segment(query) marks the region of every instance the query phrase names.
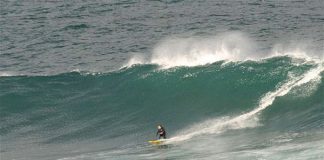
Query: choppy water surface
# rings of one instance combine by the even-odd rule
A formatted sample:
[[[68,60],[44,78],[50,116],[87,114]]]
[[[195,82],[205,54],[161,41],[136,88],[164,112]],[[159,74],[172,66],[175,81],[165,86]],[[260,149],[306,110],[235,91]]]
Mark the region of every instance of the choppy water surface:
[[[0,1],[0,8],[0,77],[0,159],[43,159],[69,160],[90,159],[217,159],[324,159],[324,149],[324,73],[324,2],[320,0],[306,1],[183,1],[179,0],[153,1],[106,1]],[[146,141],[155,138],[155,126],[160,123],[164,124],[167,130],[169,139],[164,146],[151,146]]]

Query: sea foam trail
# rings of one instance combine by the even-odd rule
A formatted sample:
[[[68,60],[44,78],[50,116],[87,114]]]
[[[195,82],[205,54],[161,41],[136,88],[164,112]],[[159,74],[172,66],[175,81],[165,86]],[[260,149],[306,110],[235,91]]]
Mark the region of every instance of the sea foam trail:
[[[227,118],[229,117],[208,120],[199,124],[195,125],[191,127],[183,133],[189,133],[187,134],[180,134],[174,137],[169,139],[169,143],[175,142],[184,141],[200,135],[207,134],[221,133],[229,129],[236,129],[254,127],[258,126],[258,114],[265,109],[270,106],[274,102],[275,98],[286,95],[293,88],[309,82],[320,78],[320,73],[324,71],[323,64],[318,64],[317,67],[310,70],[304,74],[300,76],[293,78],[287,82],[283,84],[274,91],[268,92],[265,96],[261,98],[257,107],[249,112],[243,114],[232,118]]]

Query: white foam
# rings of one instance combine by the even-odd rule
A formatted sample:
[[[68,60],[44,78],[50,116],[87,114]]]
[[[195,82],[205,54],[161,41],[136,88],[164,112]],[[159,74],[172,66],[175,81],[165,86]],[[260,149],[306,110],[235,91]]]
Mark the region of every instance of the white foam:
[[[324,68],[322,64],[319,63],[317,67],[312,69],[304,74],[298,77],[294,78],[283,84],[274,91],[269,92],[264,96],[263,96],[259,102],[258,107],[257,107],[249,112],[240,115],[232,118],[228,117],[208,120],[204,122],[197,124],[186,130],[174,137],[168,140],[170,143],[175,142],[187,140],[193,137],[205,134],[213,134],[223,132],[229,129],[237,129],[253,127],[260,125],[258,122],[258,113],[259,113],[271,105],[274,101],[276,97],[284,96],[293,88],[309,82],[319,77],[320,73],[324,71]]]
[[[276,44],[269,53],[261,53],[257,48],[258,44],[245,33],[236,31],[238,32],[229,32],[213,36],[197,37],[168,37],[162,40],[156,45],[151,53],[146,54],[135,53],[123,67],[128,67],[137,64],[156,64],[164,68],[168,68],[180,66],[195,66],[204,65],[220,61],[238,61],[253,60],[255,61],[280,56],[287,56],[295,58],[301,58],[310,61],[314,61],[318,62],[324,58],[324,52],[318,53],[314,53],[304,45],[300,45],[296,41],[295,45]]]
[[[81,75],[87,76],[88,75],[93,75],[93,76],[102,74],[102,72],[95,71],[91,71],[81,70],[77,68],[70,71],[71,72],[76,72],[80,74]]]
[[[122,68],[127,67],[129,67],[136,64],[146,64],[150,62],[147,60],[146,60],[145,56],[141,55],[141,53],[137,53],[137,54],[134,53],[125,65],[122,66]]]
[[[275,57],[280,56],[288,56],[294,58],[304,59],[308,61],[314,61],[318,63],[322,61],[324,58],[324,52],[322,51],[319,52],[311,51],[312,49],[307,46],[308,45],[302,44],[300,43],[302,42],[295,42],[294,45],[290,44],[278,44],[274,45],[271,52],[267,58]]]
[[[216,62],[216,61],[225,60],[237,61],[242,60],[255,59],[261,55],[253,54],[253,41],[245,34],[241,32],[230,32],[219,35],[206,37],[170,37],[163,40],[155,46],[151,55],[144,56],[139,54],[135,54],[128,62],[125,66],[130,66],[134,64],[157,64],[165,68],[169,68],[179,66],[192,66],[203,65]]]
[[[13,76],[17,76],[19,75],[12,72],[0,72],[0,77],[8,77]]]
[[[160,41],[153,49],[151,53],[134,53],[128,61],[123,67],[129,67],[135,64],[157,64],[163,69],[180,66],[187,66],[189,67],[210,64],[219,61],[239,61],[252,60],[256,61],[279,56],[286,56],[303,59],[307,61],[321,62],[324,58],[324,52],[315,52],[304,42],[295,42],[291,44],[289,42],[281,44],[277,44],[267,53],[262,53],[257,48],[258,44],[245,33],[236,31],[237,32],[228,32],[212,36],[198,37],[168,37]]]

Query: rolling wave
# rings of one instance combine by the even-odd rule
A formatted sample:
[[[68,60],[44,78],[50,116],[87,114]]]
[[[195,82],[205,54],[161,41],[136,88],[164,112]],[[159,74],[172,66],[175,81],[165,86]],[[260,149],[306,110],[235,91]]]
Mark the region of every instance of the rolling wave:
[[[235,130],[258,128],[266,133],[270,128],[276,132],[287,128],[304,132],[311,130],[318,131],[324,127],[322,123],[323,115],[323,63],[294,58],[287,56],[281,56],[255,61],[242,61],[236,62],[220,61],[206,65],[191,67],[175,67],[167,69],[161,69],[159,65],[150,64],[136,65],[113,72],[105,73],[96,73],[76,71],[56,75],[40,76],[8,76],[0,78],[0,100],[1,126],[0,133],[3,138],[1,152],[11,154],[20,150],[20,146],[31,148],[38,146],[54,147],[63,144],[67,145],[71,151],[78,148],[90,152],[98,150],[115,150],[119,148],[141,145],[149,139],[154,138],[154,125],[163,123],[168,130],[169,143],[177,145],[209,135],[218,135]],[[90,147],[80,148],[80,143]]]

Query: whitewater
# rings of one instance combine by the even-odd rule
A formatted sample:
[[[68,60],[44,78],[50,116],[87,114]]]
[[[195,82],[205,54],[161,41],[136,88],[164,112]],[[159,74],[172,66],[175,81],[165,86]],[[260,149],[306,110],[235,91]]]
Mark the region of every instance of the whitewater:
[[[299,77],[295,77],[282,85],[277,89],[273,91],[268,92],[264,97],[262,97],[257,107],[253,110],[238,116],[234,117],[217,119],[215,120],[209,120],[206,122],[201,123],[203,124],[198,124],[198,126],[206,126],[203,128],[201,127],[197,128],[193,128],[185,132],[190,132],[189,134],[182,135],[170,138],[169,141],[171,143],[175,141],[180,141],[187,140],[197,135],[206,134],[210,134],[219,133],[225,130],[230,129],[239,129],[249,127],[256,127],[258,122],[254,122],[258,120],[257,114],[268,107],[272,104],[276,97],[286,95],[292,88],[297,87],[304,84],[309,82],[320,78],[320,74],[324,69],[321,63],[319,66],[309,71],[303,75]],[[195,132],[190,131],[199,130]]]
[[[2,109],[2,135],[7,138],[1,140],[8,148],[2,151],[11,157],[28,154],[37,155],[47,160],[47,156],[28,149],[35,148],[33,139],[43,147],[38,149],[45,153],[65,143],[65,148],[49,158],[64,160],[77,159],[158,159],[162,157],[177,157],[190,158],[186,156],[213,158],[250,158],[254,156],[268,159],[270,153],[274,153],[277,158],[300,156],[306,158],[320,158],[323,154],[321,146],[323,109],[323,62],[316,58],[312,59],[293,56],[284,55],[255,60],[223,60],[196,66],[178,66],[167,68],[163,65],[153,63],[137,64],[109,73],[92,73],[76,71],[57,75],[43,76],[13,76],[7,75],[1,78],[2,93],[1,97]],[[154,133],[154,126],[161,123],[165,124],[169,133],[168,138],[162,148],[158,146],[150,146],[147,142]],[[93,150],[79,150],[79,145],[85,145],[91,142],[96,142],[91,144]],[[13,103],[16,96],[24,97],[24,101]],[[30,109],[20,110],[22,104],[31,104]],[[71,152],[60,158],[61,153],[67,148]],[[298,150],[304,150],[311,153],[302,155],[298,154]],[[19,154],[12,147],[19,145],[16,149],[24,151]],[[288,149],[292,151],[293,155],[282,152]],[[211,150],[217,150],[215,154],[208,155]],[[30,143],[27,149],[23,147],[26,142]],[[7,90],[13,86],[17,86],[15,90]],[[61,97],[60,93],[64,93],[67,97]],[[244,140],[232,140],[239,139],[242,135]],[[49,106],[44,109],[42,105]],[[293,147],[298,144],[302,146]],[[282,146],[280,150],[275,149]],[[268,141],[269,144],[262,144]],[[308,144],[309,140],[313,142]],[[191,115],[190,119],[187,114]]]
[[[302,75],[295,77],[291,77],[281,84],[278,85],[274,91],[270,91],[261,97],[256,108],[246,113],[232,117],[228,117],[228,116],[215,119],[209,119],[204,122],[196,124],[178,135],[167,140],[167,143],[172,143],[187,140],[199,135],[220,133],[230,129],[240,129],[250,127],[255,127],[259,126],[258,121],[258,116],[263,110],[272,105],[276,98],[288,94],[291,89],[307,83],[319,83],[320,79],[320,73],[324,71],[322,59],[324,54],[319,53],[315,54],[308,53],[299,48],[287,48],[283,51],[276,46],[272,50],[270,53],[262,53],[256,54],[255,42],[245,34],[241,32],[229,32],[213,37],[202,37],[180,38],[176,37],[163,39],[158,45],[156,45],[151,55],[144,57],[141,54],[133,55],[124,67],[130,67],[137,64],[157,64],[162,69],[167,69],[175,67],[184,66],[188,67],[206,65],[220,61],[225,61],[224,65],[230,62],[234,62],[243,63],[247,61],[262,61],[269,58],[286,56],[304,61],[302,64],[309,63],[314,63],[318,65]]]

